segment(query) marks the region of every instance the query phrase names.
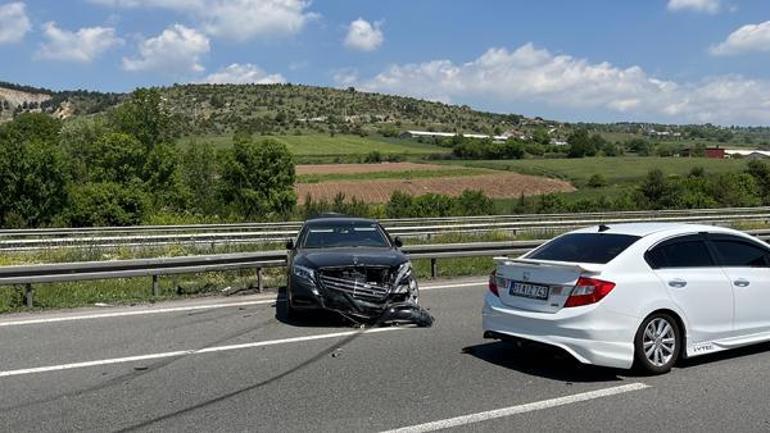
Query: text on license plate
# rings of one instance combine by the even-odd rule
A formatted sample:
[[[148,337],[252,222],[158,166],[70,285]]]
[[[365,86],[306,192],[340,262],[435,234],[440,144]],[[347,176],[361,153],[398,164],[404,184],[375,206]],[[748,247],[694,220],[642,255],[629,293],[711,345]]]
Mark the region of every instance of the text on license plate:
[[[549,293],[549,288],[548,286],[512,281],[509,288],[509,294],[512,296],[516,296],[537,299],[544,300],[548,299]]]

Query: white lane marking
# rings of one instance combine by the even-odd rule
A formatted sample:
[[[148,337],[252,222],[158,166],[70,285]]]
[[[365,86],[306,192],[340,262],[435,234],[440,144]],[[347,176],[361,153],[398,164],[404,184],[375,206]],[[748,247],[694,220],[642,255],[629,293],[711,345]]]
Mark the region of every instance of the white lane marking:
[[[454,288],[467,287],[479,287],[487,283],[487,281],[480,281],[478,282],[473,282],[453,284],[430,286],[420,287],[421,291],[429,290],[444,289]]]
[[[267,304],[275,303],[277,299],[268,299],[266,300],[259,300],[236,302],[199,305],[192,305],[180,307],[174,307],[151,309],[145,309],[133,311],[123,311],[78,315],[19,320],[13,320],[5,322],[0,322],[0,327],[36,324],[53,323],[67,321],[85,320],[143,315],[157,314],[210,309]]]
[[[625,385],[608,388],[546,400],[514,406],[452,418],[390,430],[381,433],[420,433],[429,432],[477,423],[494,419],[571,404],[645,389],[651,386],[641,383],[632,383]]]
[[[284,297],[276,299],[257,300],[237,302],[209,304],[201,305],[193,305],[178,307],[159,308],[130,311],[122,311],[98,313],[66,316],[30,319],[12,320],[0,322],[0,328],[5,327],[26,325],[56,323],[59,322],[110,318],[169,313],[191,311],[255,305],[262,305],[285,301]],[[484,284],[484,282],[473,282],[469,283],[462,283],[421,287],[420,290],[427,291],[431,290],[478,286]]]
[[[210,353],[247,349],[285,344],[337,338],[351,336],[358,333],[367,334],[400,330],[409,328],[389,327],[391,328],[376,328],[363,331],[349,331],[325,334],[279,339],[223,346],[217,346],[200,349],[183,350],[124,357],[72,363],[14,370],[0,371],[0,378],[50,372],[132,362]]]

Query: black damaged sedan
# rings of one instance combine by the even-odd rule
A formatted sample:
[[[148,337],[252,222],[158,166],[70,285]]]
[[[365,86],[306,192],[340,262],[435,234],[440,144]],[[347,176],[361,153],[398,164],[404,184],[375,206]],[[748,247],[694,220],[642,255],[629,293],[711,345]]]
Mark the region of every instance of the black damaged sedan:
[[[433,318],[419,306],[419,290],[409,259],[400,251],[401,243],[399,239],[392,239],[381,225],[374,220],[334,216],[317,218],[306,221],[299,233],[296,242],[290,240],[286,245],[289,251],[287,287],[288,301],[287,311],[290,319],[295,319],[305,311],[323,309],[336,312],[355,323],[376,325],[380,324],[409,323],[421,326],[431,326]]]

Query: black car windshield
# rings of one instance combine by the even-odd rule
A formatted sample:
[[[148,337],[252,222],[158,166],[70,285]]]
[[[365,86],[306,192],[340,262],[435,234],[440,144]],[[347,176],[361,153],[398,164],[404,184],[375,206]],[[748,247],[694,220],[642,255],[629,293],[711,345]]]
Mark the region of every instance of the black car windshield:
[[[385,248],[390,247],[389,240],[376,223],[335,223],[333,224],[314,224],[307,228],[302,245],[303,248],[323,248],[346,247],[366,247]]]

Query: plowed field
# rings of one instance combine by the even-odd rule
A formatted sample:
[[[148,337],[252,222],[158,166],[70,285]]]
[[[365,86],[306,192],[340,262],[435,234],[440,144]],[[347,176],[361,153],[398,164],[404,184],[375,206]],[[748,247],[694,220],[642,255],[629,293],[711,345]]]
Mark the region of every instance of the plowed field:
[[[559,180],[513,173],[501,172],[487,175],[452,177],[443,177],[407,180],[390,179],[384,180],[359,180],[333,181],[295,185],[299,203],[303,203],[306,195],[309,194],[315,199],[331,200],[337,194],[341,192],[348,198],[355,197],[370,203],[387,202],[394,191],[400,190],[415,195],[434,193],[456,196],[466,189],[481,190],[488,196],[494,198],[515,198],[521,195],[535,195],[545,193],[575,191],[574,187],[567,182]]]
[[[318,164],[296,165],[296,175],[321,174],[350,174],[380,172],[429,170],[444,170],[453,168],[452,166],[429,164],[422,164],[407,162],[399,162],[395,163],[365,164]],[[456,168],[462,169],[460,166]]]

